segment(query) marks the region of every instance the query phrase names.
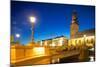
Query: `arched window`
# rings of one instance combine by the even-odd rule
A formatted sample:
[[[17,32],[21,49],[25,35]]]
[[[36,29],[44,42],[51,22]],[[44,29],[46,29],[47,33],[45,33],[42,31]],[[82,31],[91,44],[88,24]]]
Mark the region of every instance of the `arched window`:
[[[72,40],[70,40],[70,44],[72,44]]]
[[[91,39],[91,43],[93,44],[94,43],[94,39],[92,37]]]
[[[89,43],[89,40],[87,38],[86,43]]]
[[[81,45],[81,40],[79,40],[79,45]]]
[[[75,45],[77,45],[77,40],[75,40]]]
[[[77,45],[79,45],[79,40],[77,40]]]

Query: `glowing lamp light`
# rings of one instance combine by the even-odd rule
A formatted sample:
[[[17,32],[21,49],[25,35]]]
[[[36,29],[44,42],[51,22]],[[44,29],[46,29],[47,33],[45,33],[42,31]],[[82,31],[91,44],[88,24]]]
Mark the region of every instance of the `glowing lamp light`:
[[[92,48],[88,50],[93,51],[94,51],[94,48]]]
[[[86,37],[86,35],[83,36]]]
[[[20,34],[18,34],[14,35],[18,38],[20,37]]]
[[[43,47],[34,47],[34,50],[33,48],[35,56],[44,56],[45,54],[45,48]]]
[[[35,23],[36,19],[35,17],[31,16],[30,18],[30,22],[33,23]]]
[[[92,56],[90,56],[90,61],[94,61],[94,57]]]

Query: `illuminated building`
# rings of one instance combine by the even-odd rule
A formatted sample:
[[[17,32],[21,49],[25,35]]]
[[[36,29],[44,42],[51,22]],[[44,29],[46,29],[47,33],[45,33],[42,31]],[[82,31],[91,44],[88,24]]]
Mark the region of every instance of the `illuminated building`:
[[[58,37],[53,38],[40,41],[37,42],[38,45],[43,46],[52,47],[50,48],[55,47],[60,47],[58,46],[66,45],[67,47],[68,39],[66,37],[62,36],[58,36]]]
[[[78,48],[79,47],[83,45],[83,44],[87,44],[85,45],[89,47],[94,47],[95,41],[95,29],[90,29],[82,31],[79,31],[79,27],[77,14],[75,10],[72,15],[72,22],[70,28],[70,38],[68,44],[70,47],[73,46]]]

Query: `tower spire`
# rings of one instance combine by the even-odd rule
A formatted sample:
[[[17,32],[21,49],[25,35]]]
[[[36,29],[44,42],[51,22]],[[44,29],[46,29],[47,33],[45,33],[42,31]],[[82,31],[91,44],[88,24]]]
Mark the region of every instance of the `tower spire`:
[[[72,19],[70,29],[70,38],[75,38],[76,35],[79,29],[78,19],[76,10],[73,10],[72,17]]]
[[[72,23],[77,23],[78,25],[77,21],[78,23],[77,14],[76,10],[73,10],[72,17]]]

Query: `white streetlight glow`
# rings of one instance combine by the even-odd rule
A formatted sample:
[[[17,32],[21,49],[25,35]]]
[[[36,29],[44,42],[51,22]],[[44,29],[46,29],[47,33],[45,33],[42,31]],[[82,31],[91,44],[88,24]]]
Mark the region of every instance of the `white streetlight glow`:
[[[14,35],[18,38],[20,37],[20,34],[16,33],[18,34]]]
[[[92,56],[88,57],[90,58],[90,61],[94,61],[94,57]]]
[[[35,23],[36,19],[34,16],[31,16],[30,18],[30,22],[33,23]]]

